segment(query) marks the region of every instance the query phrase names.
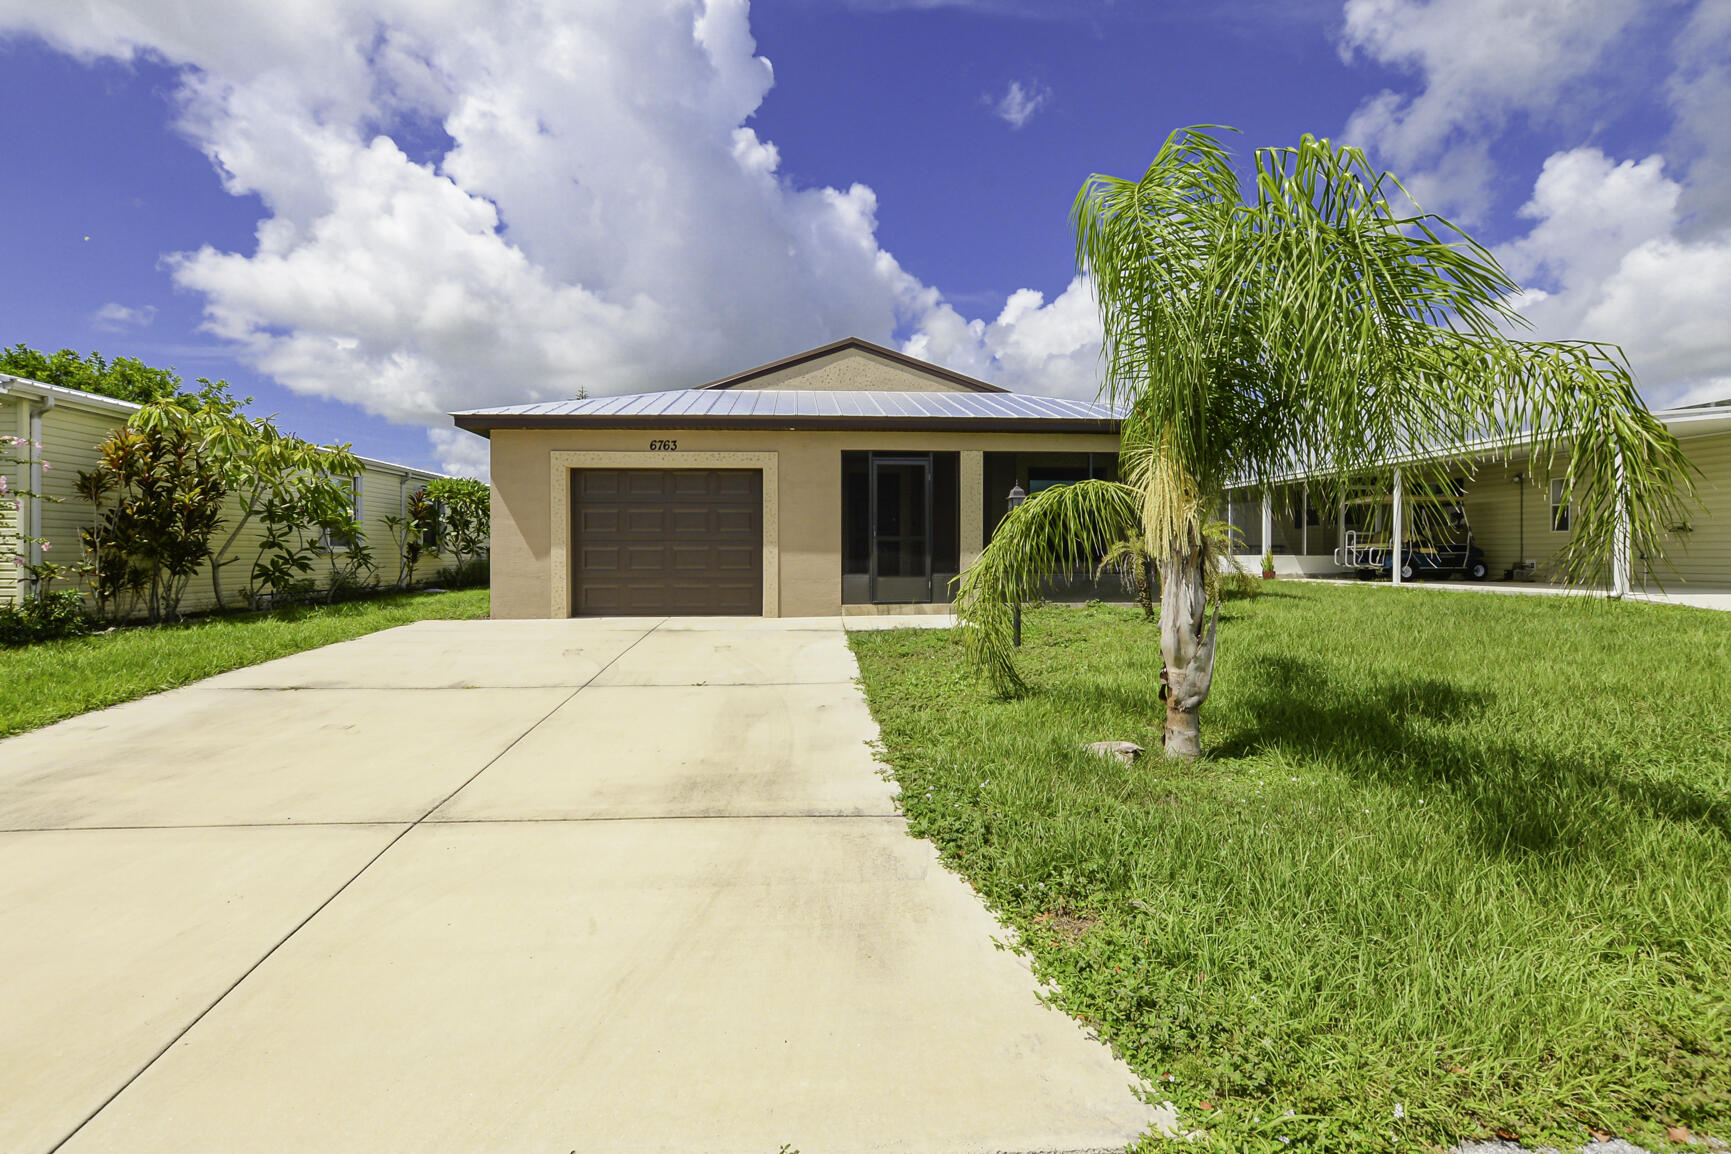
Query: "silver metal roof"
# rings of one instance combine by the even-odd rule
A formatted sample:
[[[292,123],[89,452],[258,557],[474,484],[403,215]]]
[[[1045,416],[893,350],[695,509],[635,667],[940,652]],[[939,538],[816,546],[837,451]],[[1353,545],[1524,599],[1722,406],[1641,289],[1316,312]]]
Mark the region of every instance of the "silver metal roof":
[[[1104,403],[1023,394],[919,391],[827,391],[744,389],[721,390],[689,389],[479,409],[453,414],[459,424],[471,427],[503,426],[523,417],[533,422],[581,424],[643,417],[659,423],[688,420],[698,423],[741,421],[843,422],[948,421],[978,422],[1053,421],[1108,422],[1121,420],[1120,411]]]

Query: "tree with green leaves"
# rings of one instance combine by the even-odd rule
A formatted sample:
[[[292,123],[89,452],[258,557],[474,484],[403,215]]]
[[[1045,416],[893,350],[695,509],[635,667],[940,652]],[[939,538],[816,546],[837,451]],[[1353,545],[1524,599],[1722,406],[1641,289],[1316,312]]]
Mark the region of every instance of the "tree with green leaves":
[[[128,423],[138,429],[182,429],[196,441],[200,454],[238,504],[238,515],[232,519],[221,542],[212,549],[209,564],[213,594],[218,611],[224,609],[223,568],[243,558],[234,551],[244,532],[269,509],[352,509],[352,497],[347,485],[363,468],[347,444],[319,446],[277,429],[272,416],[250,417],[243,410],[252,398],[236,399],[225,382],[200,381],[204,387],[197,393],[162,398],[143,406]]]
[[[40,382],[84,391],[142,404],[166,399],[181,392],[181,378],[170,369],[154,368],[136,358],[118,357],[111,361],[94,350],[87,358],[68,348],[48,355],[20,343],[0,350],[0,372]]]
[[[1525,323],[1511,302],[1520,289],[1484,248],[1446,220],[1416,209],[1393,175],[1373,170],[1360,150],[1305,136],[1297,147],[1256,150],[1251,193],[1246,196],[1226,147],[1203,126],[1174,132],[1137,181],[1096,175],[1084,182],[1073,209],[1078,265],[1096,293],[1103,329],[1104,397],[1122,408],[1121,482],[1088,481],[1046,490],[1010,512],[960,584],[956,607],[970,657],[1004,693],[1021,689],[1010,640],[1012,605],[1036,597],[1047,573],[1089,562],[1117,541],[1139,535],[1159,569],[1164,751],[1186,759],[1201,755],[1200,712],[1212,684],[1219,610],[1205,590],[1218,550],[1204,532],[1229,487],[1305,474],[1326,499],[1355,481],[1387,479],[1398,466],[1423,483],[1443,483],[1448,453],[1472,445],[1528,454],[1535,477],[1564,477],[1575,519],[1557,571],[1570,582],[1621,587],[1614,574],[1633,555],[1662,556],[1662,535],[1692,496],[1691,470],[1675,439],[1645,408],[1620,349],[1595,342],[1518,340]]]
[[[440,478],[427,483],[425,494],[437,511],[437,547],[453,556],[453,574],[458,580],[462,579],[465,563],[476,559],[487,552],[490,528],[490,489],[486,483],[472,478]]]

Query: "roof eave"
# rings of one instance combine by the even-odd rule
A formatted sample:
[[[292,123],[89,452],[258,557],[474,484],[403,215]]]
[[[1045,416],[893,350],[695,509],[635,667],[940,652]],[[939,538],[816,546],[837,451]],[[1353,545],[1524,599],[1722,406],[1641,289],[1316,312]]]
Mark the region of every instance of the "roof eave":
[[[877,418],[846,416],[764,416],[718,417],[695,420],[691,417],[528,415],[474,413],[452,415],[456,427],[483,434],[495,429],[621,430],[626,429],[701,431],[731,430],[748,431],[984,432],[1119,434],[1121,420],[1110,418],[948,417]]]

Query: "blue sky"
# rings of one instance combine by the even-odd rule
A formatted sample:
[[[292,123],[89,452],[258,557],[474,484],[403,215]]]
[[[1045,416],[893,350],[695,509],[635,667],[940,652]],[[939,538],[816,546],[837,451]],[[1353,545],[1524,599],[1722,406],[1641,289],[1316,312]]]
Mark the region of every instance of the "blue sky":
[[[1085,283],[1075,282],[1066,210],[1086,174],[1136,174],[1173,128],[1199,121],[1237,125],[1244,150],[1313,133],[1357,142],[1408,181],[1424,205],[1467,223],[1533,291],[1521,303],[1539,333],[1623,342],[1652,404],[1731,393],[1731,0],[1223,0],[1212,5],[1046,0],[524,0],[510,7],[456,0],[95,0],[79,5],[0,0],[0,136],[9,158],[0,207],[10,274],[0,288],[0,341],[141,356],[192,377],[225,377],[301,434],[414,464],[475,467],[482,442],[443,427],[450,408],[686,385],[854,332],[1028,391],[1090,396],[1097,384],[1098,329]]]

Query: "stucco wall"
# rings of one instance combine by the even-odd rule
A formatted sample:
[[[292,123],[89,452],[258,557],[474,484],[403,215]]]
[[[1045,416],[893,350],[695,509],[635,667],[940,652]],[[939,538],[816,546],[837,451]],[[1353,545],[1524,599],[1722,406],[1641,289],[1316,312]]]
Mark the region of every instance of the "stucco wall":
[[[917,370],[856,349],[847,349],[779,370],[731,387],[736,389],[833,391],[838,390],[934,391],[968,392],[966,387],[938,376]]]
[[[569,565],[569,556],[553,557],[551,453],[608,451],[643,453],[653,440],[677,440],[678,450],[663,454],[667,467],[678,467],[682,456],[691,453],[770,452],[777,454],[779,616],[828,616],[841,612],[841,453],[847,450],[916,451],[1117,452],[1115,435],[886,433],[786,431],[494,430],[492,434],[492,613],[494,617],[539,618],[552,613],[553,564]],[[968,492],[967,470],[964,466],[963,491]]]

